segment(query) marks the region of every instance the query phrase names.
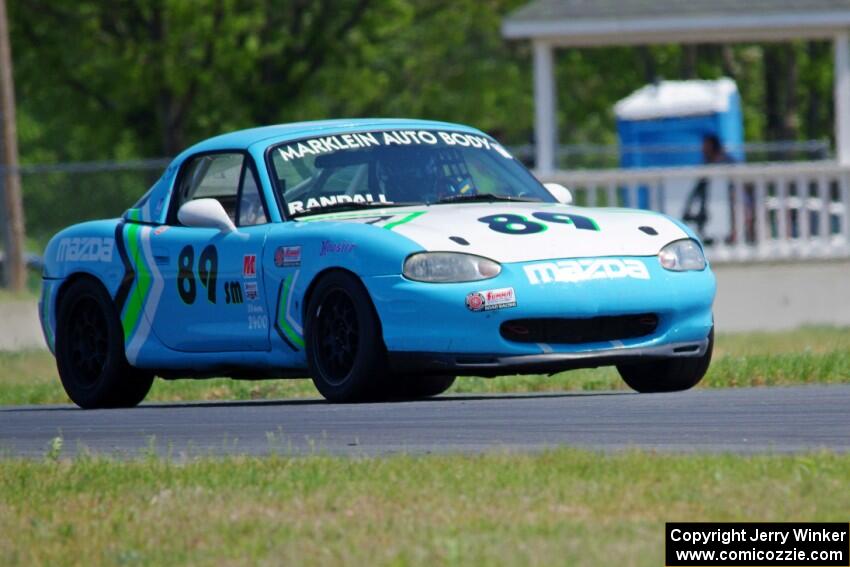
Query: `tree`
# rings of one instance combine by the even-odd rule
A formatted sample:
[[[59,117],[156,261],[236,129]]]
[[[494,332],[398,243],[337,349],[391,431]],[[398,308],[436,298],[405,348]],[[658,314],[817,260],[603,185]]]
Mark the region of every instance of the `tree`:
[[[308,88],[310,77],[336,53],[350,48],[344,37],[360,23],[372,0],[265,2],[257,3],[244,0],[153,0],[113,3],[82,0],[73,4],[34,0],[16,6],[17,38],[26,48],[23,63],[27,88],[34,98],[33,111],[40,114],[60,110],[62,120],[73,124],[66,135],[80,125],[92,135],[84,136],[93,145],[87,148],[57,148],[58,159],[93,159],[125,152],[130,155],[174,155],[196,139],[225,130],[275,121],[281,111]]]
[[[18,155],[13,68],[5,0],[0,0],[0,104],[3,150],[2,155],[3,177],[3,222],[6,233],[5,238],[5,256],[3,264],[6,284],[13,291],[22,291],[26,284],[26,268],[23,255],[25,237],[23,207],[21,194],[20,175],[18,168]]]
[[[468,122],[500,135],[507,143],[520,144],[530,140],[533,112],[529,43],[504,41],[499,30],[503,17],[526,0],[192,0],[139,0],[109,3],[98,0],[30,0],[10,6],[21,104],[21,148],[26,160],[61,161],[172,155],[194,141],[223,131],[263,124],[332,117],[409,116]],[[672,79],[735,75],[742,93],[747,139],[795,135],[803,130],[811,137],[830,136],[831,84],[823,80],[831,70],[831,51],[818,48],[808,52],[794,46],[795,67],[772,61],[772,48],[755,45],[699,46],[664,45],[639,48],[564,49],[558,52],[560,139],[566,142],[612,143],[615,138],[613,103],[657,76]],[[812,96],[784,76],[794,67]],[[766,99],[776,96],[769,119],[764,119]]]

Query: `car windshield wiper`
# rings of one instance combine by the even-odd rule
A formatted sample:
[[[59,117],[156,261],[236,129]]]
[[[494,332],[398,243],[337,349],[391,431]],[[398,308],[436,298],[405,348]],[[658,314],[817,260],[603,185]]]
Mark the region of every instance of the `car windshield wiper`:
[[[309,208],[287,216],[291,219],[312,215],[355,210],[411,206],[421,205],[421,203],[405,202],[339,202],[326,206]]]
[[[474,194],[470,195],[454,195],[441,198],[434,203],[439,204],[461,202],[540,202],[540,199],[517,197],[503,195],[483,194]]]

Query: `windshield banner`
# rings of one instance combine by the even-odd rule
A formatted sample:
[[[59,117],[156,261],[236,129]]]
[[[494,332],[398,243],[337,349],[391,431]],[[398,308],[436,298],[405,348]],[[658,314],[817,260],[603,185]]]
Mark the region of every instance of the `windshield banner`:
[[[412,145],[469,147],[496,151],[506,159],[513,159],[511,155],[498,143],[485,136],[459,132],[431,130],[398,130],[396,131],[366,132],[340,134],[303,140],[279,147],[278,152],[284,161],[303,158],[309,155],[317,156],[332,152],[373,147],[408,146]]]

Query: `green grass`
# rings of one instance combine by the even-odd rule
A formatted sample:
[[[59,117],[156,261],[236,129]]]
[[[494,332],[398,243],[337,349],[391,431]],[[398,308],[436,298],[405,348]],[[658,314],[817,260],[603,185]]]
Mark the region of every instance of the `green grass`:
[[[120,461],[84,457],[73,460],[0,461],[0,565],[396,565],[663,565],[663,533],[665,521],[846,521],[850,503],[850,457],[823,453],[793,456],[673,456],[639,452],[604,454],[567,449],[529,455],[436,456],[359,459],[325,457],[201,458],[178,463],[151,457]]]
[[[733,387],[850,382],[850,329],[813,327],[790,332],[719,335],[711,368],[699,387]],[[228,400],[271,399],[318,396],[309,380],[240,381],[225,379],[165,381],[158,379],[147,399],[151,401]],[[67,400],[58,380],[52,356],[43,350],[17,353],[0,353],[0,405],[21,404],[63,403]],[[493,393],[580,390],[588,391],[622,389],[626,387],[612,367],[563,373],[554,376],[509,376],[492,379],[460,378],[452,389],[451,393]]]

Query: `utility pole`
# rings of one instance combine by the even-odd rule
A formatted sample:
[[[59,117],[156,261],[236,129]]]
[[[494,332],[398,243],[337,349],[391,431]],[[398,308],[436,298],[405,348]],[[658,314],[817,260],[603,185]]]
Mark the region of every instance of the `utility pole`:
[[[2,209],[5,243],[4,273],[6,286],[13,291],[22,291],[26,284],[26,268],[23,257],[25,233],[20,177],[18,166],[18,154],[13,69],[6,4],[6,0],[0,0],[0,122],[2,122],[2,159],[0,163],[3,167],[3,205]]]

